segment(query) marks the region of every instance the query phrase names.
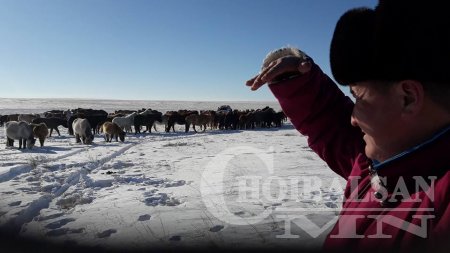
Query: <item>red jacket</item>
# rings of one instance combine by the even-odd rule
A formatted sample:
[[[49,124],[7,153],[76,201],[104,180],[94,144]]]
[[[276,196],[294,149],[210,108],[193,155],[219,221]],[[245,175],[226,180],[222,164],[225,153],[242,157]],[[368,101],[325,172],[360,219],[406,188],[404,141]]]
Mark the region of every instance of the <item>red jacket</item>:
[[[339,219],[324,243],[324,250],[366,251],[382,251],[391,250],[407,252],[424,249],[444,251],[449,250],[450,232],[449,186],[450,176],[450,131],[447,131],[429,143],[384,165],[378,171],[379,176],[386,179],[387,194],[383,203],[374,197],[375,190],[371,186],[369,168],[371,161],[365,155],[361,129],[350,124],[350,117],[354,103],[342,93],[333,81],[314,64],[310,72],[302,76],[268,86],[279,101],[283,110],[301,134],[308,136],[308,144],[328,165],[334,172],[347,179],[344,202]]]

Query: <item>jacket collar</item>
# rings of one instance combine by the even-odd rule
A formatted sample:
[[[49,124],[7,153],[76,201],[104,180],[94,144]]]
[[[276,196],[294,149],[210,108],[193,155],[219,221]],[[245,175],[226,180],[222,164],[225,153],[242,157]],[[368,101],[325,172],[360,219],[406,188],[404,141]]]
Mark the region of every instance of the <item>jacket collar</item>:
[[[399,154],[381,163],[373,162],[373,167],[377,172],[380,177],[386,177],[386,186],[388,190],[392,190],[396,185],[401,176],[406,182],[413,181],[413,177],[417,176],[421,176],[426,179],[431,176],[440,177],[450,169],[450,126],[447,127],[439,131],[430,138],[422,143]]]

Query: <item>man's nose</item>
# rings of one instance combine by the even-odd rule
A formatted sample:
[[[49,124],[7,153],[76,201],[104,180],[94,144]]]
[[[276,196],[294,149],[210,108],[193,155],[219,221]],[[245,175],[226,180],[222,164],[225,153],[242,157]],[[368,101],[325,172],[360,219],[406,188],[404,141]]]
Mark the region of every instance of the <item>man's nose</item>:
[[[351,125],[355,127],[359,126],[358,125],[357,120],[354,115],[354,113],[355,115],[354,110],[351,115]]]

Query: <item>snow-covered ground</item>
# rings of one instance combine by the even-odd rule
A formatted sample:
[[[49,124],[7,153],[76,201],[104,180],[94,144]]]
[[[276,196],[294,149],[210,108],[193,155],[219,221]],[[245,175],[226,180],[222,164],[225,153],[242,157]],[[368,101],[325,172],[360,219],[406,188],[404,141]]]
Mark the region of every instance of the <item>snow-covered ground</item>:
[[[302,136],[289,123],[280,128],[234,131],[207,130],[203,133],[184,133],[180,125],[176,133],[164,133],[162,127],[152,134],[128,134],[124,143],[106,143],[101,135],[96,135],[93,145],[76,144],[74,137],[68,135],[66,129],[60,128],[62,135],[48,138],[44,147],[35,147],[30,150],[17,150],[17,140],[14,148],[5,148],[4,128],[0,128],[0,229],[25,237],[54,244],[81,246],[94,246],[104,249],[117,249],[136,250],[156,248],[210,247],[219,248],[280,248],[319,249],[329,229],[335,223],[341,204],[345,181],[334,174],[320,158],[308,148],[306,138]]]

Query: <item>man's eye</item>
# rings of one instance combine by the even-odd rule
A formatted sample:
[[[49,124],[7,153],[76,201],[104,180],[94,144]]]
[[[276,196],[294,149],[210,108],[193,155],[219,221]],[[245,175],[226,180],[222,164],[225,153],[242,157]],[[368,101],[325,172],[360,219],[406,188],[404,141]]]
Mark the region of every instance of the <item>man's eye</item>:
[[[352,96],[356,99],[360,99],[361,97],[356,94],[352,89],[351,92]]]

